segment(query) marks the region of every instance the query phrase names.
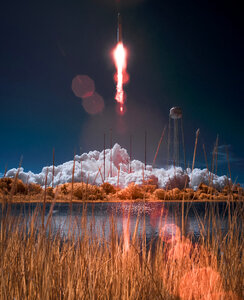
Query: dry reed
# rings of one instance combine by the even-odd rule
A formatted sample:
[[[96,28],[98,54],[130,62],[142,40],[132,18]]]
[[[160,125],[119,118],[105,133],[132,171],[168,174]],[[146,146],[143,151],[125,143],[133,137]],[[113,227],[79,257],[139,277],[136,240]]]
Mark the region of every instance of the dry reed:
[[[51,229],[53,205],[52,205],[43,230],[41,230],[38,214],[42,212],[36,208],[28,223],[25,218],[18,221],[9,214],[1,219],[0,252],[1,262],[0,266],[1,278],[0,299],[234,299],[243,299],[244,294],[243,287],[244,254],[243,219],[244,208],[243,201],[235,204],[228,202],[227,207],[229,232],[224,236],[218,222],[220,215],[215,204],[210,204],[203,219],[199,218],[196,211],[196,217],[202,230],[199,242],[195,244],[187,237],[182,236],[179,231],[169,242],[160,230],[160,239],[155,243],[146,244],[145,224],[141,234],[138,233],[138,219],[130,238],[123,239],[123,235],[119,237],[117,230],[116,216],[110,216],[109,238],[105,238],[105,232],[96,235],[94,227],[94,219],[88,224],[85,205],[80,218],[70,225],[68,236],[64,237],[61,229],[54,234]],[[206,227],[204,222],[212,224],[212,236]],[[124,243],[130,242],[125,249]]]

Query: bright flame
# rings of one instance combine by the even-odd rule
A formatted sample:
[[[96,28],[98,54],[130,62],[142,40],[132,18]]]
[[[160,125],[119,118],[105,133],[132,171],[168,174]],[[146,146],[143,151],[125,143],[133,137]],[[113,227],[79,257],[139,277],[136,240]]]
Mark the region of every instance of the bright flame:
[[[126,62],[127,54],[122,42],[119,42],[116,47],[113,54],[114,54],[114,58],[117,71],[117,79],[116,94],[115,98],[116,100],[120,105],[120,112],[122,113],[124,112],[124,108],[123,107],[125,98],[124,94],[123,85],[124,78],[122,77],[124,76],[123,72],[125,71],[126,67]]]

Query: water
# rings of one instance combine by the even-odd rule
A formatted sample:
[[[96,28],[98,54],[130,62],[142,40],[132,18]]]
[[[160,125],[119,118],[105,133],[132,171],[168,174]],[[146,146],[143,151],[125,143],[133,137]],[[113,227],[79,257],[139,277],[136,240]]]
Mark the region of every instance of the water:
[[[141,235],[145,231],[147,240],[155,240],[159,237],[170,238],[178,233],[182,231],[182,203],[168,202],[161,203],[157,202],[143,203],[125,203],[121,202],[117,203],[105,203],[89,203],[85,204],[79,203],[73,203],[71,211],[69,203],[56,203],[53,208],[51,222],[49,228],[54,235],[58,232],[67,237],[69,231],[76,235],[80,235],[84,229],[82,226],[82,214],[85,212],[87,228],[92,229],[92,234],[98,237],[103,235],[107,239],[110,235],[111,223],[113,218],[117,227],[119,237],[126,231],[131,237],[134,232],[137,220],[139,221],[138,226],[137,235]],[[211,235],[214,234],[211,218],[206,217],[212,211],[218,228],[225,235],[228,231],[228,213],[227,203],[222,203],[193,203],[184,205],[185,235],[190,236],[193,240],[197,240],[202,235],[208,236],[208,228]],[[37,213],[36,222],[40,227],[42,223],[42,204],[31,203],[29,204],[15,204],[11,205],[10,215],[16,219],[21,220],[20,224],[26,221],[28,227],[31,219],[35,211]],[[51,204],[47,202],[45,212],[45,224],[46,224],[51,206]],[[6,214],[6,209],[2,214]]]

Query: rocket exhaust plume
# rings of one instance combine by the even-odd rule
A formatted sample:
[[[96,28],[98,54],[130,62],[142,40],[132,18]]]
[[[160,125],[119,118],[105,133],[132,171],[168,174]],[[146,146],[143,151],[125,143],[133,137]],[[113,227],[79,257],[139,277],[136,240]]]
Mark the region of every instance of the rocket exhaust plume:
[[[117,82],[115,99],[118,103],[119,105],[119,111],[122,115],[124,112],[124,108],[125,94],[123,88],[123,84],[127,82],[128,80],[128,74],[126,73],[127,59],[127,53],[122,41],[122,31],[121,18],[119,12],[118,14],[118,18],[117,37],[117,44],[113,52],[114,60],[116,68],[115,81]]]

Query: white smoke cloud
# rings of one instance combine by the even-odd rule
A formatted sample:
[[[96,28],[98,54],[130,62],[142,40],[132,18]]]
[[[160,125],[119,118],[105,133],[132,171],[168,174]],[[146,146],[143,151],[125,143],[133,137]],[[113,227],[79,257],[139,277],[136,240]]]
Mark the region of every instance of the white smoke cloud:
[[[129,164],[130,159],[126,149],[122,148],[119,144],[115,144],[112,149],[105,149],[105,180],[104,179],[104,151],[100,152],[95,150],[81,155],[76,155],[74,161],[69,161],[54,167],[54,180],[53,177],[53,166],[45,167],[42,170],[38,175],[30,171],[25,173],[23,168],[20,168],[18,177],[25,183],[36,183],[44,186],[47,175],[47,185],[51,186],[53,181],[55,186],[61,184],[67,183],[72,181],[73,168],[75,164],[74,175],[74,181],[77,182],[83,181],[92,184],[100,185],[105,181],[110,183],[114,185],[119,185],[122,189],[133,182],[136,184],[142,184],[144,180],[152,179],[157,181],[160,188],[165,188],[167,185],[174,177],[183,178],[188,175],[190,180],[189,184],[193,189],[197,189],[198,185],[201,183],[209,184],[209,182],[213,182],[213,186],[218,189],[222,189],[226,185],[227,177],[225,176],[219,176],[209,173],[207,169],[194,169],[192,173],[190,168],[184,171],[181,167],[171,167],[167,169],[163,168],[154,168],[150,165],[146,165],[146,171],[144,165],[141,161],[135,160],[131,161],[131,173],[129,172],[130,168]],[[19,169],[13,168],[6,173],[6,177],[14,177]]]

